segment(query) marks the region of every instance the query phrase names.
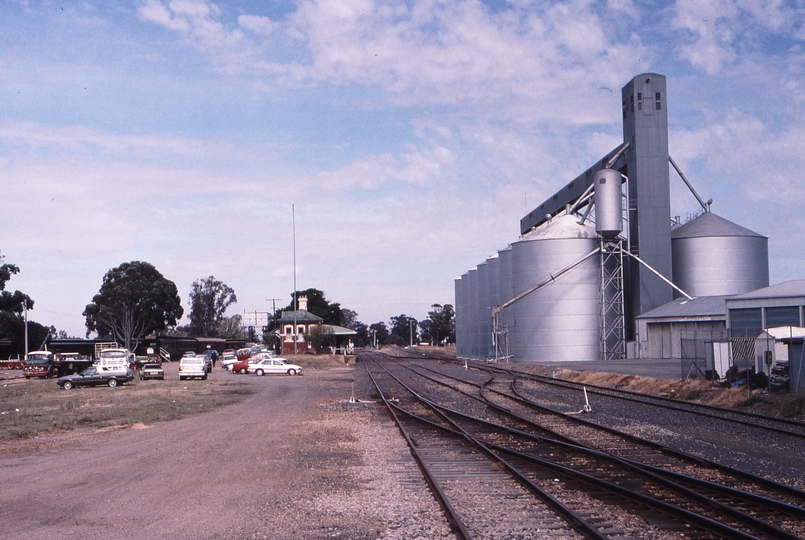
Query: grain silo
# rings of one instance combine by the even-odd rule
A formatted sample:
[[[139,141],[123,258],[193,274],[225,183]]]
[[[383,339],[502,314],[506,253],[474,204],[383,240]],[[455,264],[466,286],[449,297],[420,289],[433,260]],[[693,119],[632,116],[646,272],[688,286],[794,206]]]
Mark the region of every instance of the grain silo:
[[[510,349],[516,361],[558,361],[599,359],[601,355],[600,282],[599,257],[591,257],[549,285],[530,294],[502,311],[502,316],[509,310],[513,321],[509,331]],[[598,250],[600,239],[593,228],[579,224],[577,215],[565,214],[551,219],[522,237],[512,244],[512,282],[515,296],[525,291],[578,260]]]
[[[457,355],[462,357],[467,356],[466,320],[468,315],[468,307],[466,303],[466,298],[467,274],[464,274],[455,280],[455,320],[456,342],[456,351]]]
[[[472,268],[468,273],[467,287],[466,291],[468,315],[466,323],[468,344],[467,356],[471,358],[478,358],[479,349],[478,330],[479,320],[478,313],[477,290],[478,286],[477,279],[477,268]]]
[[[769,286],[768,238],[731,222],[710,212],[705,212],[694,219],[673,229],[671,233],[672,244],[673,282],[692,297],[740,294]]]
[[[488,349],[491,342],[491,322],[488,316],[485,316],[486,309],[489,305],[488,284],[489,272],[488,263],[485,261],[477,265],[477,305],[476,309],[477,323],[477,330],[478,349],[476,355],[477,358],[484,358],[488,353]]]
[[[497,253],[486,259],[487,269],[487,302],[483,307],[483,315],[486,321],[484,329],[484,338],[485,354],[488,356],[494,356],[492,332],[492,321],[490,315],[490,308],[508,299],[509,298],[502,298],[500,284],[500,263],[499,256]]]

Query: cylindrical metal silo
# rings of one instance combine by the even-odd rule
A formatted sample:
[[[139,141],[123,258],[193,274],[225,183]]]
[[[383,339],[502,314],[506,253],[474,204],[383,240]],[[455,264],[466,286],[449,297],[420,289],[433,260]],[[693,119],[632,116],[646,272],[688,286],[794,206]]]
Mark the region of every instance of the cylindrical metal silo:
[[[466,356],[465,350],[466,346],[466,335],[465,320],[467,313],[464,294],[467,282],[466,279],[466,273],[455,280],[455,297],[454,302],[455,320],[456,342],[456,356],[461,357]]]
[[[514,303],[511,307],[514,320],[510,332],[511,351],[515,361],[551,361],[596,360],[600,358],[600,265],[598,256],[593,256],[552,283]],[[597,249],[600,243],[596,232],[590,227],[579,224],[575,216],[563,215],[552,220],[524,236],[512,245],[512,272],[514,295],[520,294],[563,268]]]
[[[596,231],[602,236],[609,239],[617,237],[622,230],[623,224],[622,199],[622,180],[621,173],[612,169],[603,169],[594,173],[595,227]]]
[[[484,309],[485,321],[484,332],[485,330],[485,343],[487,355],[494,356],[493,340],[492,335],[493,331],[491,317],[491,308],[500,303],[499,297],[500,295],[500,274],[499,276],[500,266],[499,256],[497,253],[487,258],[486,263],[488,268],[487,275],[488,291],[487,298],[487,302]]]
[[[500,295],[496,305],[500,305],[514,297],[512,275],[512,247],[510,245],[498,252],[500,271],[499,269],[500,281]],[[510,347],[507,343],[507,339],[510,343],[508,332],[513,326],[512,310],[509,308],[500,312],[498,317],[499,333],[499,338],[501,341],[501,352],[505,355]]]
[[[471,358],[478,358],[479,345],[478,338],[478,318],[477,314],[478,298],[477,267],[468,271],[467,303],[468,307],[467,330],[468,337],[467,341],[468,347],[467,356]]]
[[[768,238],[733,223],[710,212],[707,212],[671,231],[672,245],[672,270],[674,283],[688,294],[695,297],[740,294],[769,286]]]
[[[491,327],[486,314],[489,301],[488,296],[488,263],[485,261],[477,265],[477,280],[478,284],[477,311],[478,358],[483,358],[487,356],[488,352],[488,347],[491,342],[491,334],[486,330]]]

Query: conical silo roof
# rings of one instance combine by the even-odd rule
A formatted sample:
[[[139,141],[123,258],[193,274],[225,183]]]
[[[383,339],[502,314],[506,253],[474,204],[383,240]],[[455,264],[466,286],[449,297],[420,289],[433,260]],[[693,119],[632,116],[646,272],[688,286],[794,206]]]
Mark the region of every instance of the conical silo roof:
[[[706,212],[691,221],[672,230],[671,235],[672,239],[687,238],[714,237],[728,237],[733,236],[766,238],[766,237],[725,219],[711,212]]]
[[[563,239],[586,238],[598,239],[598,235],[593,227],[583,225],[578,223],[578,217],[571,214],[565,214],[553,218],[540,226],[521,237],[519,241],[527,241],[549,239]]]

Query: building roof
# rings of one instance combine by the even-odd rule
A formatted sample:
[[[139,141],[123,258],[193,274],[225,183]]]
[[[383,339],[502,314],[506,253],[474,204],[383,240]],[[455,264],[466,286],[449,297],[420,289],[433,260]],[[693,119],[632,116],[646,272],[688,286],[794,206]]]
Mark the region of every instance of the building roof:
[[[738,295],[730,297],[730,300],[743,300],[766,299],[786,298],[797,297],[805,297],[805,280],[792,280]]]
[[[335,335],[342,335],[346,336],[353,335],[357,335],[356,331],[351,329],[339,326],[333,325],[327,325],[325,324],[321,326],[325,332],[331,333]]]
[[[701,317],[719,318],[726,319],[726,301],[731,296],[702,296],[690,300],[683,298],[672,301],[640,315],[637,319],[655,319],[678,318]]]
[[[282,323],[292,323],[295,321],[305,323],[318,323],[323,321],[323,319],[305,310],[297,310],[295,311],[281,311],[279,322]]]
[[[763,236],[729,221],[711,212],[706,212],[696,218],[672,230],[671,235],[672,239],[683,238],[714,237],[734,236],[767,238]]]
[[[800,339],[805,338],[805,328],[788,326],[783,326],[781,327],[770,328],[763,331],[760,336],[767,334],[772,337],[778,339],[788,338],[793,339]]]

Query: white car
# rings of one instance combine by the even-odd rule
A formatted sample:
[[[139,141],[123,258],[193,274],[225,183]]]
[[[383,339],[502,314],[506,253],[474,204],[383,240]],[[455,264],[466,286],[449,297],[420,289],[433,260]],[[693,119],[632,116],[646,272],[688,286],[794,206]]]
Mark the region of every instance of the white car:
[[[207,370],[204,358],[200,356],[186,356],[181,359],[179,367],[179,376],[180,380],[191,379],[197,377],[203,380],[207,380]]]
[[[259,376],[262,376],[266,374],[278,374],[301,375],[303,368],[297,365],[288,363],[285,359],[279,358],[263,358],[249,367],[249,371]]]
[[[238,362],[237,356],[234,354],[223,354],[220,362],[222,368],[230,369],[231,365]]]

